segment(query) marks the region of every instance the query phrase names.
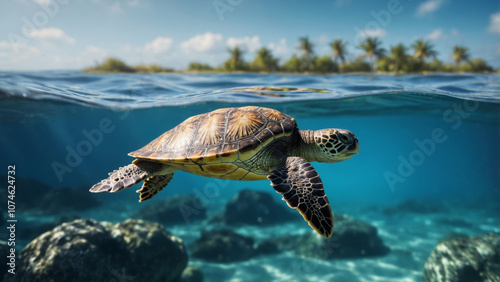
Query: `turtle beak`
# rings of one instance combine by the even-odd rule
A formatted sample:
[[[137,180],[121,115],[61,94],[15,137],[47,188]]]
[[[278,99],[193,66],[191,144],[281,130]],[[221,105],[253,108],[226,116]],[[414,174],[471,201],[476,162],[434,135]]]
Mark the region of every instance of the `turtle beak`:
[[[352,143],[348,148],[349,152],[353,153],[354,154],[358,154],[359,150],[359,143],[357,138],[354,138],[354,139]]]

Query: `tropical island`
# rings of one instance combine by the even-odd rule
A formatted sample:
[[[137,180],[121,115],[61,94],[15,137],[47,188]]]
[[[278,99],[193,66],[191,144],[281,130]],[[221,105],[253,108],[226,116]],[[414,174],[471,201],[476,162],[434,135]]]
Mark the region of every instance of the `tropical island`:
[[[299,52],[280,65],[279,59],[274,57],[270,49],[263,47],[257,51],[255,58],[252,62],[246,62],[243,58],[245,51],[238,46],[228,49],[230,57],[222,65],[213,67],[207,64],[196,62],[191,62],[186,70],[177,71],[173,69],[163,67],[157,64],[130,66],[118,59],[112,57],[97,65],[83,70],[84,72],[97,73],[154,73],[177,72],[185,73],[196,72],[253,72],[316,73],[322,74],[337,73],[385,73],[400,74],[446,72],[453,73],[490,73],[496,71],[481,58],[471,58],[467,47],[456,45],[450,54],[455,64],[445,64],[437,58],[437,54],[432,43],[421,39],[417,40],[408,47],[400,43],[387,50],[381,47],[382,43],[377,37],[366,37],[356,48],[363,50],[363,54],[352,60],[346,60],[348,53],[347,47],[348,42],[341,39],[337,39],[329,43],[332,51],[330,55],[316,56],[314,50],[314,46],[307,37],[300,37],[297,48]]]

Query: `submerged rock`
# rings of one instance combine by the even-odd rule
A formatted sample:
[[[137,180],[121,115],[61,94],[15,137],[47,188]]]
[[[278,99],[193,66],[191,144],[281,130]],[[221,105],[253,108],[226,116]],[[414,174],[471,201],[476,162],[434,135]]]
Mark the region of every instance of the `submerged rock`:
[[[228,202],[223,213],[215,217],[210,221],[233,225],[267,225],[300,219],[300,215],[293,213],[287,206],[285,202],[281,203],[276,203],[269,193],[260,191],[246,189],[241,191],[232,199]]]
[[[176,281],[180,276],[187,265],[188,259],[186,250],[182,240],[166,231],[162,225],[155,223],[151,223],[140,220],[127,220],[113,226],[113,233],[119,232],[122,234],[127,250],[131,255],[128,263],[135,266],[137,277],[134,281],[140,280],[149,281]]]
[[[11,277],[5,276],[6,281],[177,281],[180,277],[187,264],[187,254],[182,240],[170,234],[159,224],[146,222],[139,220],[129,220],[113,225],[107,222],[101,222],[90,219],[80,219],[67,223],[65,223],[43,234],[35,239],[23,249],[20,256],[16,275]]]
[[[206,217],[206,208],[201,202],[199,198],[194,195],[178,195],[165,200],[149,205],[143,208],[132,217],[134,217],[160,223],[165,225],[186,224],[198,220],[204,220]]]
[[[199,258],[204,260],[216,262],[229,262],[246,260],[258,254],[254,248],[254,239],[239,234],[229,229],[223,229],[219,230],[202,231],[201,237],[194,242],[191,246],[193,257]]]
[[[500,234],[490,234],[488,235],[473,237],[464,237],[455,239],[438,244],[425,263],[424,278],[427,281],[455,281],[459,282],[492,281],[500,281]]]
[[[363,221],[354,219],[346,215],[338,214],[335,217],[335,225],[333,234],[329,239],[325,239],[315,232],[310,232],[306,234],[297,236],[291,236],[284,238],[273,239],[268,242],[274,243],[279,250],[286,251],[292,250],[297,254],[310,257],[325,259],[352,258],[361,258],[375,256],[382,256],[388,254],[390,250],[383,242],[377,233],[377,228]]]
[[[181,277],[179,281],[180,282],[202,282],[203,280],[203,275],[201,271],[198,267],[194,266],[188,266],[182,273]]]

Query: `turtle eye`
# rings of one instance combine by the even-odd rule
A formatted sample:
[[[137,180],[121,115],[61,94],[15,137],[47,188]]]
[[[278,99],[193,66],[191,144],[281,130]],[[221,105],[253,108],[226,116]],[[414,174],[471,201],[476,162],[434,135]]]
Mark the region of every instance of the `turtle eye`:
[[[340,140],[344,143],[349,143],[349,137],[346,135],[342,133],[339,133],[338,135]]]

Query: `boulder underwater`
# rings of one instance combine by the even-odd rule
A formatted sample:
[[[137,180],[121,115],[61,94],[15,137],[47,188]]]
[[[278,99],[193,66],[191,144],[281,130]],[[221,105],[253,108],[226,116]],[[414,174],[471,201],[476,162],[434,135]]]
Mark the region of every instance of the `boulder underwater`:
[[[298,213],[294,213],[291,209],[289,209],[285,202],[277,203],[268,192],[245,189],[239,192],[227,203],[223,212],[210,219],[210,223],[219,223],[236,226],[247,225],[268,225],[295,220],[301,220],[302,218]]]
[[[481,281],[496,282],[500,281],[500,234],[488,234],[488,235],[469,237],[462,237],[439,243],[428,258],[424,267],[424,279],[427,281],[443,281],[470,282]]]
[[[160,223],[164,225],[189,224],[194,221],[206,219],[206,207],[203,205],[198,197],[194,195],[187,194],[185,195],[177,195],[159,202],[154,203],[144,207],[133,215],[132,217]]]
[[[268,244],[275,244],[276,248],[282,251],[293,250],[296,254],[308,257],[323,259],[363,258],[368,257],[384,256],[390,252],[390,248],[386,246],[378,235],[377,228],[367,223],[342,214],[335,214],[335,225],[333,233],[331,237],[326,239],[314,232],[310,232],[300,235],[289,236],[285,238],[276,238],[264,242]]]
[[[128,220],[114,225],[108,222],[102,222],[91,219],[79,219],[63,224],[37,237],[21,251],[18,261],[18,268],[15,275],[5,274],[4,281],[147,281],[178,281],[187,265],[188,259],[187,253],[182,240],[166,231],[162,225],[138,220]]]
[[[203,230],[201,233],[201,237],[191,244],[192,256],[206,261],[219,262],[233,262],[246,260],[256,255],[257,253],[254,247],[254,241],[252,238],[241,235],[230,229],[222,229],[218,230]]]

